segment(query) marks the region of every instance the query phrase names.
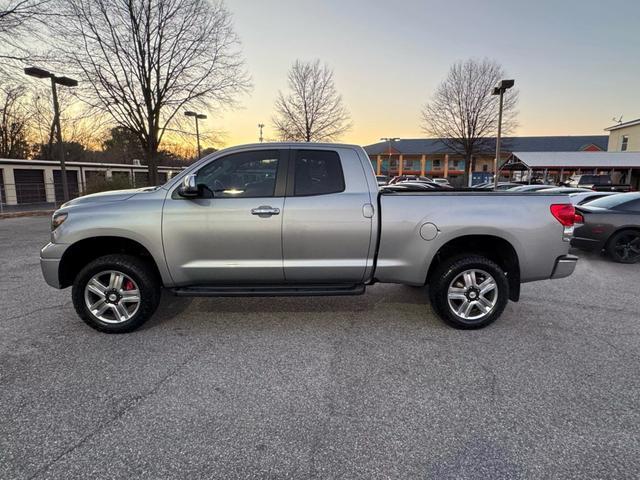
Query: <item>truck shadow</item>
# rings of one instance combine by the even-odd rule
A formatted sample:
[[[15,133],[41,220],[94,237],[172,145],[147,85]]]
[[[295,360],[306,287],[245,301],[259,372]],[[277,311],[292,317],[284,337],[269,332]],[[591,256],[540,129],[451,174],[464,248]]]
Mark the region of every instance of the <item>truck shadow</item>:
[[[354,296],[282,297],[221,297],[211,298],[203,297],[193,298],[177,297],[168,292],[163,292],[160,304],[155,315],[142,329],[150,328],[175,321],[191,321],[195,318],[209,318],[213,314],[219,319],[225,315],[242,314],[252,315],[261,314],[292,316],[299,318],[296,314],[332,313],[337,314],[359,314],[376,312],[393,318],[399,313],[414,310],[420,311],[423,315],[433,315],[429,303],[426,287],[412,287],[400,285],[380,284],[369,287],[364,295]]]

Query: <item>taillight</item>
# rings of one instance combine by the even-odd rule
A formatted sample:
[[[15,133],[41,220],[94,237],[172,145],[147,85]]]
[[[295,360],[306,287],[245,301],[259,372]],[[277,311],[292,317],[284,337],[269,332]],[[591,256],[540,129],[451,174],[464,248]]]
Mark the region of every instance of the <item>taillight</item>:
[[[574,224],[583,224],[584,222],[584,218],[582,214],[576,212],[575,215],[574,220]]]
[[[571,204],[553,204],[549,207],[552,214],[563,226],[568,227],[573,226],[576,220],[576,214],[574,206]]]
[[[573,235],[574,229],[574,225],[577,221],[579,216],[582,220],[582,215],[576,213],[574,206],[571,204],[551,204],[550,209],[552,214],[563,226],[563,235],[562,237],[563,241],[569,242]]]

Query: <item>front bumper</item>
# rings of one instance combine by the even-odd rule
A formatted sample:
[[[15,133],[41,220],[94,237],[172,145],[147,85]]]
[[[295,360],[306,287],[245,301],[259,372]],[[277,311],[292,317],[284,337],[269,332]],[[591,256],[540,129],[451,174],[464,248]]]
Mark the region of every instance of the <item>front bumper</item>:
[[[47,284],[55,288],[60,289],[61,287],[59,276],[59,268],[62,256],[67,247],[67,245],[49,243],[42,248],[40,254],[40,263],[43,276]]]
[[[60,289],[59,274],[58,276],[60,260],[56,259],[47,259],[40,257],[40,263],[43,276],[47,284],[55,288]]]
[[[550,278],[553,279],[557,279],[567,277],[571,275],[574,271],[579,257],[572,255],[565,255],[558,258],[557,260]]]

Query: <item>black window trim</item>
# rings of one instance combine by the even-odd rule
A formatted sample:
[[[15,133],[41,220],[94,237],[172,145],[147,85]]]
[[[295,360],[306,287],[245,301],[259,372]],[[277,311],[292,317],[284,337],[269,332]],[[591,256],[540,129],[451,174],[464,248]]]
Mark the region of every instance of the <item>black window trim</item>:
[[[289,153],[288,172],[286,187],[286,197],[308,197],[338,194],[346,191],[346,182],[342,162],[342,158],[338,152],[332,149],[312,148],[292,148]],[[342,176],[342,182],[343,186],[342,190],[328,193],[322,193],[299,195],[295,195],[295,161],[298,151],[327,151],[335,153],[338,157],[339,165]]]
[[[261,196],[221,197],[215,197],[212,199],[227,199],[266,198],[281,198],[285,197],[286,190],[288,179],[288,172],[290,153],[288,148],[264,148],[243,150],[227,153],[229,154],[217,157],[199,167],[197,170],[190,172],[190,174],[198,174],[200,170],[213,163],[233,155],[257,152],[275,151],[279,153],[278,161],[278,165],[276,173],[276,181],[273,195],[268,197]],[[182,200],[195,200],[183,197],[177,194],[182,182],[178,182],[172,192],[171,198]],[[201,197],[197,197],[194,199],[201,199]]]

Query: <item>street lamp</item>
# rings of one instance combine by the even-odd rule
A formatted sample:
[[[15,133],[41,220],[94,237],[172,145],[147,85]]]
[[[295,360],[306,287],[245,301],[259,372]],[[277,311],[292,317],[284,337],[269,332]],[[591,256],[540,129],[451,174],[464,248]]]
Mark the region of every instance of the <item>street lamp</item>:
[[[388,162],[388,170],[388,174],[391,167],[391,154],[392,142],[394,142],[400,140],[400,138],[398,137],[384,137],[379,140],[383,141],[387,141],[388,143],[388,151],[389,155]]]
[[[496,155],[494,161],[494,190],[497,190],[498,184],[498,167],[500,152],[501,130],[503,107],[503,100],[504,94],[508,89],[513,87],[515,82],[514,80],[501,80],[492,91],[492,95],[499,95],[499,109],[498,128],[496,142]]]
[[[201,119],[206,119],[208,115],[198,113],[191,111],[185,111],[184,114],[186,116],[195,118],[196,134],[197,139],[197,143],[198,159],[200,159],[201,155],[201,150],[199,132],[199,124],[198,120]]]
[[[77,81],[68,77],[64,76],[59,77],[48,71],[37,67],[28,67],[23,69],[25,74],[36,78],[50,78],[51,82],[54,113],[54,124],[56,132],[56,140],[58,144],[58,154],[61,170],[64,203],[69,200],[69,194],[65,160],[64,148],[62,138],[60,119],[60,111],[57,93],[57,84],[68,87],[75,87],[79,84]]]
[[[259,132],[259,142],[262,143],[263,143],[263,129],[265,125],[264,123],[260,123],[258,124]]]

